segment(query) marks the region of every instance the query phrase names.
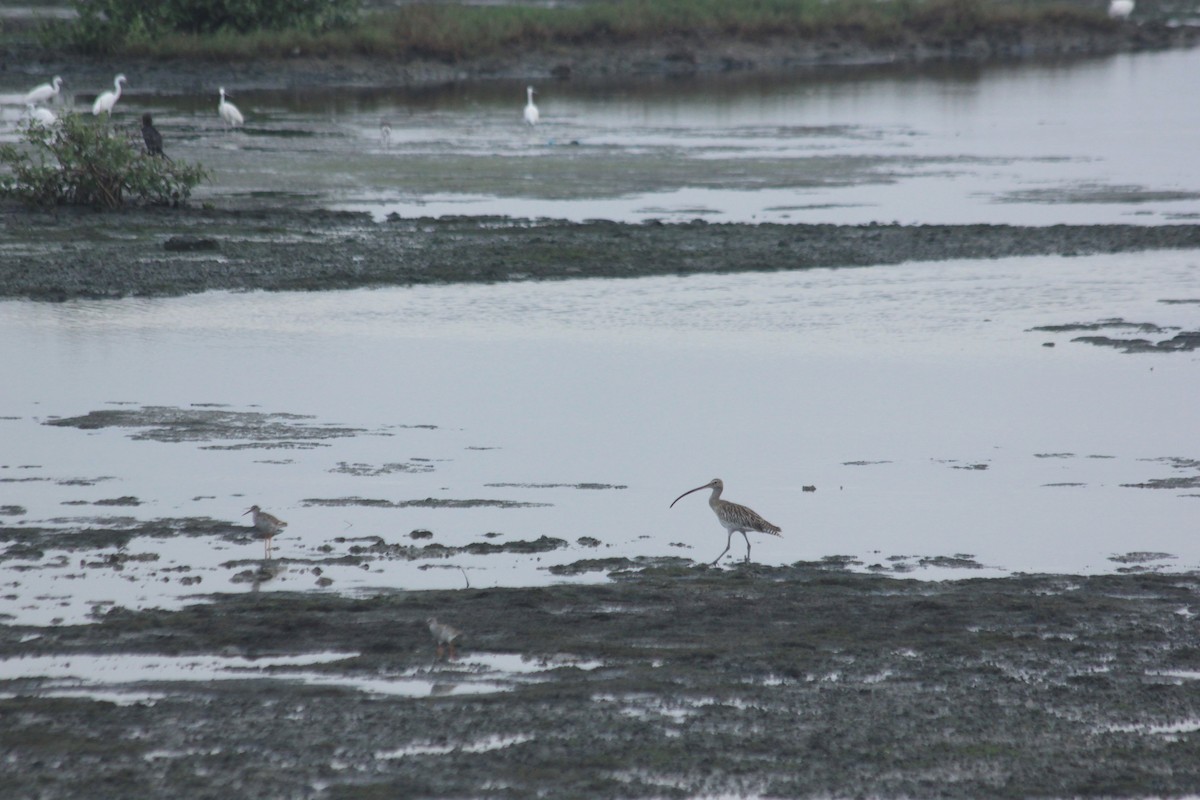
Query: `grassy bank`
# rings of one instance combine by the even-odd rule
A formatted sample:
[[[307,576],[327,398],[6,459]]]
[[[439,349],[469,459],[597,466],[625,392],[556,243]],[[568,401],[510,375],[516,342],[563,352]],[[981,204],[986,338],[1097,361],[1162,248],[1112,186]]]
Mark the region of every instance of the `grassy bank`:
[[[821,38],[833,36],[878,47],[909,41],[959,39],[981,35],[1009,35],[1025,29],[1046,28],[1104,31],[1116,26],[1098,8],[1052,3],[1003,3],[986,0],[836,0],[744,0],[735,4],[719,0],[616,0],[569,7],[418,5],[364,12],[352,24],[321,32],[290,30],[237,33],[225,31],[204,35],[132,35],[122,41],[105,43],[100,49],[107,53],[139,57],[237,59],[303,56],[360,56],[404,61],[422,59],[452,63],[534,50],[556,51],[584,45],[594,47],[647,44],[673,40],[702,42],[714,40],[766,41],[775,38]],[[69,23],[59,23],[50,43],[70,40]]]

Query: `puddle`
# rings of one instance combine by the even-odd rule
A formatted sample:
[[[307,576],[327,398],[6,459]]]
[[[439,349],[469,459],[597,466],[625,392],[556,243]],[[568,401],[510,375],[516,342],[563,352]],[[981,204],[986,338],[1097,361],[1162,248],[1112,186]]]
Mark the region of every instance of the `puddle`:
[[[454,744],[416,743],[394,750],[376,752],[375,757],[382,760],[428,755],[443,755],[451,753],[480,753],[502,749],[536,739],[536,736],[529,734],[513,734],[504,736],[491,736],[473,741]]]
[[[237,680],[293,681],[308,685],[350,689],[367,694],[414,697],[493,693],[510,690],[522,683],[540,680],[548,672],[564,667],[591,671],[602,666],[601,662],[569,658],[529,658],[513,654],[470,652],[456,659],[391,674],[369,676],[307,671],[298,668],[331,664],[356,658],[359,653],[323,653],[255,658],[212,656],[108,655],[30,656],[0,660],[0,681],[35,681],[37,688],[19,693],[0,693],[10,697],[34,694],[41,696],[82,697],[125,705],[155,701],[165,695],[160,692],[143,690],[142,685],[183,684],[199,688],[210,681]]]

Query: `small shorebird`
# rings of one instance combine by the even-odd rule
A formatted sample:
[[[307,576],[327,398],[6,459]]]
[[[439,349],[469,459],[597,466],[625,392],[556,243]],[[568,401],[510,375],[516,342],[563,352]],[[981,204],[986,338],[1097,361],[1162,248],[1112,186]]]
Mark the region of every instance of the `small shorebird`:
[[[717,477],[708,483],[683,493],[672,502],[671,507],[683,497],[691,493],[705,489],[711,489],[712,493],[708,501],[718,520],[728,533],[727,546],[711,564],[715,565],[729,550],[733,533],[741,532],[747,544],[746,562],[750,560],[750,544],[747,534],[748,530],[777,536],[781,536],[781,528],[770,523],[750,508],[720,498],[723,488],[723,481]]]
[[[539,122],[540,116],[539,111],[533,100],[533,96],[536,90],[531,86],[527,86],[527,103],[523,111],[525,123],[531,126],[535,126]]]
[[[461,635],[461,631],[449,625],[439,622],[435,617],[431,617],[427,619],[429,629],[437,644],[437,658],[442,657],[444,650],[448,648],[449,658],[454,660],[455,654],[455,642]]]
[[[265,558],[270,558],[272,550],[272,538],[289,524],[272,515],[261,510],[258,505],[254,505],[242,514],[253,514],[253,526],[264,540],[265,544]]]

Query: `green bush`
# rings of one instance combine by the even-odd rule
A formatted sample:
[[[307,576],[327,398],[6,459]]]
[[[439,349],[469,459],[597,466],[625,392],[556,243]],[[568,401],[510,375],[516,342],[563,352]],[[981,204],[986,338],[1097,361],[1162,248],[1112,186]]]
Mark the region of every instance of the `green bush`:
[[[110,130],[107,120],[95,120],[76,114],[67,114],[51,127],[32,121],[24,133],[25,145],[9,144],[0,146],[0,167],[8,169],[0,176],[0,196],[19,200],[27,204],[42,207],[71,204],[113,209],[132,203],[177,205],[190,197],[191,190],[209,175],[201,165],[174,161],[164,157],[148,155],[142,146],[139,133],[136,139]]]
[[[85,51],[110,52],[124,45],[145,42],[166,34],[206,35],[221,32],[247,33],[264,30],[299,30],[312,33],[322,32],[352,22],[358,11],[362,0],[154,0],[70,0],[79,18],[68,25],[58,27],[51,35],[65,35],[72,44]]]

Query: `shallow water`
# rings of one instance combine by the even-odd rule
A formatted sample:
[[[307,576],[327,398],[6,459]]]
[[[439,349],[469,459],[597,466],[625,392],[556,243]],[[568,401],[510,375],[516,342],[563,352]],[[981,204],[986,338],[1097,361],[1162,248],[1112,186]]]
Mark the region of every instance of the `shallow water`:
[[[774,564],[846,555],[855,567],[921,577],[1197,568],[1196,489],[1130,486],[1196,475],[1195,401],[1200,384],[1196,353],[1126,355],[1031,327],[1119,319],[1196,330],[1200,313],[1200,252],[901,265],[866,269],[288,294],[218,293],[180,299],[0,304],[0,359],[12,377],[0,391],[0,514],[4,524],[80,529],[197,516],[244,524],[243,510],[255,502],[291,523],[276,543],[280,572],[262,583],[232,581],[257,566],[262,545],[204,536],[134,539],[119,570],[87,549],[0,561],[5,612],[23,623],[86,619],[112,606],[149,607],[211,592],[317,588],[318,574],[332,592],[376,587],[443,588],[601,579],[603,571],[562,578],[547,568],[600,557],[717,557],[723,533],[698,493],[667,509],[674,496],[719,475],[728,494],[784,528],[783,538],[753,537],[754,560]],[[862,222],[1166,222],[1200,215],[1200,162],[1190,138],[1200,127],[1200,106],[1187,101],[1200,65],[1200,49],[1050,65],[864,72],[837,79],[682,81],[620,87],[540,86],[544,125],[530,131],[519,124],[521,86],[502,84],[408,90],[249,92],[236,98],[249,118],[244,130],[222,131],[211,97],[162,95],[132,81],[121,125],[150,108],[176,154],[216,168],[210,199],[263,191],[385,214],[494,213],[575,217]],[[362,430],[350,435],[271,448],[234,441],[146,441],[134,429],[43,426],[51,418],[144,406],[297,414]],[[394,555],[327,564],[376,538],[402,545],[420,528],[446,547],[562,538],[560,550],[409,560]],[[425,500],[486,502],[469,507],[379,506]],[[388,148],[378,140],[381,117],[394,126]]]
[[[1200,127],[1200,108],[1191,100],[1200,66],[1200,48],[1060,63],[858,70],[838,75],[804,71],[784,80],[745,77],[631,81],[602,85],[560,81],[538,85],[542,124],[531,130],[520,121],[525,85],[508,82],[401,89],[353,88],[256,91],[227,86],[247,118],[245,128],[227,132],[216,113],[216,85],[199,94],[163,94],[132,75],[114,123],[134,134],[142,110],[152,111],[173,157],[202,162],[215,176],[197,195],[205,199],[262,197],[305,205],[334,205],[385,215],[497,214],[522,217],[750,221],[1052,224],[1123,222],[1152,224],[1200,218],[1200,163],[1193,135]],[[2,138],[11,140],[23,109],[14,104],[29,86],[0,76]],[[67,74],[66,104],[85,109],[102,87],[74,86]],[[393,132],[385,146],[379,125],[386,120]]]
[[[291,523],[275,544],[282,572],[259,586],[231,581],[261,558],[261,544],[205,537],[135,538],[125,552],[159,556],[116,568],[75,566],[112,551],[46,552],[42,559],[0,561],[0,591],[11,597],[5,611],[21,621],[75,620],[117,606],[153,606],[205,592],[316,588],[318,565],[333,590],[507,585],[600,579],[602,571],[561,578],[547,568],[590,558],[679,556],[704,562],[718,556],[724,533],[698,493],[667,509],[673,497],[718,475],[726,481],[726,497],[750,505],[784,530],[782,538],[752,536],[754,561],[775,564],[845,555],[867,568],[932,579],[1021,571],[1087,573],[1129,568],[1196,569],[1200,560],[1194,525],[1198,490],[1128,486],[1197,473],[1194,398],[1200,395],[1197,353],[1128,354],[1071,340],[1078,332],[1031,331],[1036,326],[1122,319],[1197,330],[1200,310],[1200,251],[911,264],[861,269],[306,293],[214,293],[181,299],[0,305],[0,358],[20,380],[4,387],[0,426],[7,446],[0,473],[8,526],[90,527],[86,520],[206,517],[245,525],[245,507],[255,502]],[[312,415],[311,424],[341,424],[361,432],[285,449],[238,448],[240,441],[139,441],[140,429],[51,427],[43,421],[97,410],[217,404],[226,410]],[[457,554],[444,559],[373,558],[366,566],[324,563],[375,537],[405,545],[414,529],[432,530],[434,543],[455,547],[557,537],[568,546],[542,553]],[[325,505],[346,498],[400,502],[428,499],[500,501],[468,508]],[[96,501],[132,496],[142,504],[108,509]]]

